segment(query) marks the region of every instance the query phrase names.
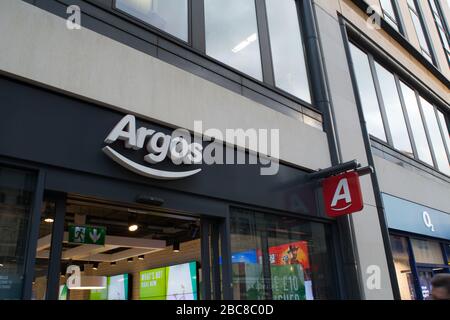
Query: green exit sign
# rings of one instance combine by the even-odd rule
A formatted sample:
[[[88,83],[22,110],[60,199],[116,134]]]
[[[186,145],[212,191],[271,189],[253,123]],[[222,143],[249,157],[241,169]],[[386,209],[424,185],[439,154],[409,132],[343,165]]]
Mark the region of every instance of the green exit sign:
[[[68,242],[74,244],[84,244],[105,245],[106,231],[106,227],[85,226],[69,225],[69,237]]]

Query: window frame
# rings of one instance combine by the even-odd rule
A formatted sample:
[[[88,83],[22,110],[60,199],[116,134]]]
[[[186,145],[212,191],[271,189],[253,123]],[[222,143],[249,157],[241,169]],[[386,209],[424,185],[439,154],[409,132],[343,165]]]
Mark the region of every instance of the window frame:
[[[450,33],[448,24],[446,20],[442,9],[441,4],[438,0],[428,0],[428,4],[434,20],[437,31],[439,35],[444,53],[445,53],[447,62],[450,68]],[[446,39],[443,39],[443,35],[440,31],[441,29],[439,25],[438,20],[441,23]],[[432,1],[435,5],[436,9],[438,12],[433,11]],[[445,41],[447,41],[449,48],[448,50],[445,45]]]
[[[386,0],[390,2],[394,12],[394,17],[390,17],[392,16],[385,10],[381,1],[383,0],[379,0],[382,16],[383,14],[383,19],[392,27],[393,27],[389,21],[390,21],[394,22],[397,27],[398,30],[395,30],[405,37],[407,37],[406,28],[405,28],[400,9],[396,0]],[[386,15],[388,18],[387,20],[385,17]]]
[[[440,110],[443,114],[448,126],[448,113],[441,108],[437,107],[435,103],[429,101],[425,95],[421,95],[414,85],[412,85],[405,78],[401,78],[396,71],[386,65],[382,59],[375,58],[373,54],[362,46],[356,41],[350,40],[348,46],[353,45],[361,50],[367,55],[372,73],[372,79],[374,84],[381,115],[382,121],[385,131],[387,142],[380,139],[374,136],[369,132],[367,133],[371,139],[381,144],[410,159],[447,177],[450,177],[449,175],[439,169],[437,159],[434,150],[428,126],[425,120],[422,104],[419,98],[422,98],[429,102],[434,109],[435,116],[440,129],[440,136],[445,147],[444,132],[438,117],[437,110]],[[395,148],[393,142],[390,128],[379,82],[378,74],[375,67],[375,61],[394,75],[396,85],[396,89],[399,96],[404,118],[413,152],[413,156],[407,154]],[[419,158],[410,121],[407,111],[404,98],[400,86],[400,81],[409,86],[414,91],[425,132],[429,148],[433,162],[432,166]],[[356,82],[355,94],[360,95],[358,84]],[[355,70],[351,67],[351,72],[356,80],[357,79]],[[444,148],[447,152],[447,157],[450,162],[450,154],[448,148]],[[353,66],[353,58],[350,54],[350,58]],[[363,101],[360,96],[359,101]]]
[[[311,69],[305,44],[305,28],[303,24],[303,16],[302,9],[297,0],[290,0],[293,1],[296,7],[296,11],[297,21],[299,25],[299,31],[301,38],[302,53],[304,58],[306,73],[307,77],[308,89],[311,101],[310,104],[314,105],[314,97],[312,88]],[[263,8],[261,5],[261,10],[263,10],[264,18],[264,23],[267,27],[268,45],[268,55],[270,55],[270,65],[267,66],[270,67],[272,78],[269,80],[274,81],[270,84],[278,90],[282,91],[288,95],[300,100],[303,102],[308,103],[308,102],[277,86],[276,82],[274,65],[273,64],[273,55],[271,43],[270,39],[269,22],[267,15],[266,0],[256,0],[257,5],[259,2],[263,4]]]
[[[204,0],[186,0],[188,3],[188,41],[185,41],[119,9],[116,6],[116,0],[108,0],[104,8],[121,18],[145,28],[151,32],[157,35],[165,38],[172,42],[198,54],[215,64],[228,70],[240,76],[277,94],[286,99],[291,100],[296,104],[302,105],[300,109],[292,109],[302,114],[302,119],[304,115],[308,116],[308,112],[303,112],[303,107],[319,114],[322,116],[322,111],[318,109],[312,86],[310,59],[305,44],[305,33],[303,23],[303,12],[298,0],[292,0],[296,3],[298,20],[302,37],[302,45],[306,66],[311,102],[306,101],[276,86],[275,83],[269,35],[268,24],[266,13],[265,0],[254,0],[256,13],[258,35],[259,41],[262,69],[262,80],[259,80],[212,57],[206,54],[205,23],[205,19]],[[97,0],[87,0],[98,5]],[[197,15],[201,15],[201,19],[193,19]],[[256,91],[264,95],[266,94]]]
[[[121,16],[125,17],[145,26],[148,28],[174,40],[190,47],[194,46],[193,45],[193,37],[192,26],[193,18],[192,20],[193,13],[192,6],[193,0],[185,0],[187,3],[187,36],[188,40],[184,40],[147,22],[125,11],[118,8],[117,5],[117,0],[111,0],[111,8],[113,12]]]
[[[36,257],[36,251],[39,235],[39,228],[41,216],[41,210],[44,197],[45,179],[45,171],[35,166],[18,164],[14,162],[0,158],[0,167],[15,169],[34,173],[35,177],[35,187],[32,202],[30,205],[30,215],[26,233],[27,238],[26,243],[24,259],[24,272],[22,284],[22,300],[32,300],[32,285],[34,276]]]
[[[431,61],[430,61],[436,68],[440,69],[438,61],[436,58],[436,55],[433,44],[431,40],[430,33],[427,25],[425,20],[421,5],[417,0],[411,0],[409,1],[407,0],[407,5],[414,28],[419,45],[420,49],[420,53],[428,60],[426,57],[428,55]],[[423,48],[420,40],[419,33],[417,29],[418,26],[414,23],[413,14],[417,17],[422,32],[426,42],[427,48]],[[414,8],[410,5],[410,1],[414,4]],[[430,52],[426,52],[425,50],[426,49]]]

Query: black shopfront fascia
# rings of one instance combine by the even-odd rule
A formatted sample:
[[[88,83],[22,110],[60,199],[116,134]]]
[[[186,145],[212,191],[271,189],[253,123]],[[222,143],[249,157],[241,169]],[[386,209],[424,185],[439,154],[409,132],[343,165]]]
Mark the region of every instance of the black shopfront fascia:
[[[288,215],[328,224],[332,227],[333,242],[339,243],[335,224],[324,215],[317,182],[297,184],[308,172],[282,164],[276,176],[260,176],[260,165],[200,165],[201,173],[186,179],[173,181],[162,181],[142,177],[116,164],[103,153],[104,140],[111,130],[125,114],[4,77],[0,77],[0,99],[2,106],[2,116],[0,120],[1,135],[8,138],[0,139],[0,164],[33,169],[40,173],[29,236],[29,247],[27,255],[27,278],[25,282],[24,298],[31,298],[31,286],[43,192],[59,195],[63,200],[66,194],[77,194],[125,203],[135,203],[138,196],[153,196],[164,200],[163,208],[196,214],[212,222],[217,220],[221,237],[223,261],[222,278],[224,298],[232,298],[232,287],[230,237],[230,206],[283,215]],[[142,126],[170,134],[172,129],[137,119],[137,127]],[[117,143],[112,146],[117,150],[143,163],[142,158]],[[339,268],[340,264],[339,250],[335,249],[334,259],[336,274],[332,277],[341,283]],[[161,169],[181,170],[169,162],[161,164]],[[340,296],[346,296],[342,286],[337,286],[341,289]]]

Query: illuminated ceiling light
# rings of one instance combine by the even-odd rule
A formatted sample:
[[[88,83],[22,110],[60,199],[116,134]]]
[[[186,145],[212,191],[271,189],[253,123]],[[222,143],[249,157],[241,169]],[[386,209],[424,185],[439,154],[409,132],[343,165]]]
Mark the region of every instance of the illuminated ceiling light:
[[[134,232],[138,230],[139,227],[137,223],[137,216],[136,214],[132,214],[129,216],[128,223],[128,229],[130,232]]]
[[[0,264],[0,267],[4,267],[4,264]]]
[[[115,266],[117,263],[114,261],[110,263],[111,266]]]
[[[139,257],[138,255],[138,260],[142,260],[140,261],[144,260],[145,256],[144,258],[144,255],[140,255]]]
[[[92,269],[96,271],[98,270],[99,264],[100,263],[95,263],[92,265]]]
[[[133,258],[128,258],[127,261],[129,263],[133,262]]]
[[[253,42],[257,40],[257,35],[258,34],[254,33],[247,38],[241,42],[236,46],[232,49],[233,54],[234,53],[237,53],[244,49],[245,48]]]
[[[52,223],[54,222],[54,218],[47,212],[45,212],[43,218],[44,222],[48,223]]]
[[[178,241],[174,241],[173,246],[173,252],[177,253],[180,252],[180,242]]]

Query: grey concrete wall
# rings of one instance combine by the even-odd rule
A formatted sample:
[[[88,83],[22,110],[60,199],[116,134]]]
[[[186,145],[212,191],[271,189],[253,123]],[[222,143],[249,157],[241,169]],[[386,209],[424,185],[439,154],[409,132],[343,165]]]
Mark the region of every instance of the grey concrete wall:
[[[338,1],[318,1],[316,5],[316,9],[321,43],[323,47],[325,63],[329,80],[331,95],[335,116],[337,134],[339,138],[343,161],[357,159],[363,166],[368,164],[352,85],[340,27],[337,16]],[[392,299],[393,297],[379,220],[377,212],[372,184],[370,177],[363,177],[362,182],[364,205],[364,211],[350,216],[353,223],[356,246],[359,258],[359,267],[365,298],[370,300],[375,299]],[[381,272],[381,287],[376,289],[370,288],[366,284],[372,274],[367,272],[371,266],[378,266]]]
[[[39,84],[117,109],[176,127],[186,128],[194,131],[194,120],[203,120],[203,129],[216,128],[221,130],[239,128],[280,129],[280,159],[289,163],[307,168],[316,169],[328,167],[330,163],[326,134],[321,131],[210,82],[87,29],[77,30],[67,30],[65,20],[22,1],[12,0],[1,0],[0,5],[0,72],[14,75]]]
[[[449,213],[450,216],[450,184],[447,182],[417,169],[409,168],[405,168],[391,161],[375,156],[375,165],[377,170],[377,174],[380,185],[381,191],[416,203]]]

